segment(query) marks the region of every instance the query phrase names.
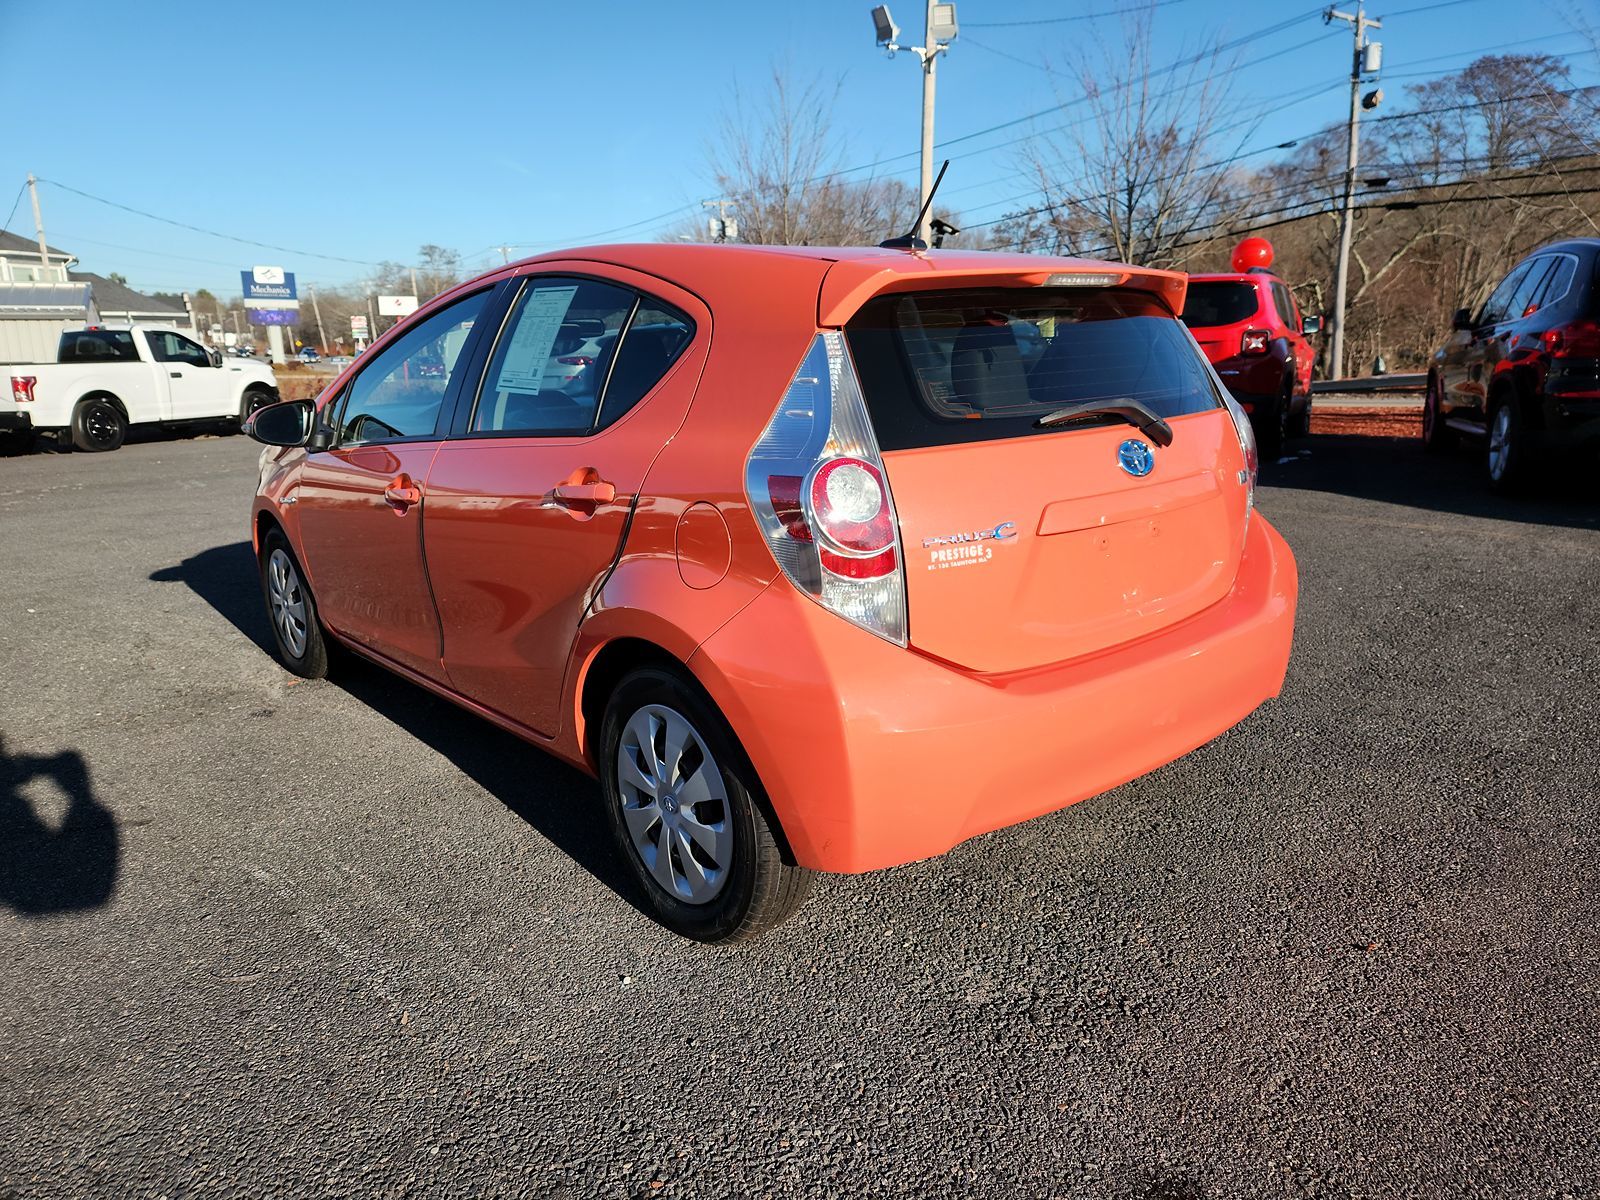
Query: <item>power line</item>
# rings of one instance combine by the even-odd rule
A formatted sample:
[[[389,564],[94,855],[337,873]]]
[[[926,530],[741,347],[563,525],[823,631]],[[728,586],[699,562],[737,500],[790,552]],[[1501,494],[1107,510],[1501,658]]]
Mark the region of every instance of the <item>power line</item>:
[[[0,226],[0,231],[8,231],[10,221],[14,216],[16,211],[20,204],[20,201],[27,187],[26,180],[20,187],[11,210],[4,224]]]
[[[1027,20],[994,22],[964,22],[962,28],[1004,28],[1047,25],[1086,21],[1102,17],[1141,13],[1174,4],[1188,2],[1188,0],[1158,0],[1152,3],[1091,13],[1085,13],[1062,17]]]
[[[165,217],[95,195],[56,181],[42,178],[38,181],[93,201],[165,224],[237,243],[303,257],[316,258],[364,266],[378,266],[375,262],[341,256],[321,254],[235,236]]]

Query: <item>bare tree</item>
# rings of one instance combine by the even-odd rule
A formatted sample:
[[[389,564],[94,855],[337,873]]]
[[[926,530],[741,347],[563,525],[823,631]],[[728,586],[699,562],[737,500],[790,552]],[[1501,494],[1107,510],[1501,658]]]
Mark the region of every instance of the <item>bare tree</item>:
[[[907,230],[916,215],[917,193],[901,180],[884,178],[846,179],[840,168],[844,149],[834,135],[833,112],[840,86],[813,80],[798,85],[782,68],[773,68],[766,96],[754,99],[737,86],[717,140],[709,152],[710,172],[722,196],[731,202],[730,216],[736,219],[741,242],[788,245],[869,245]],[[705,240],[704,226],[699,220],[669,232],[670,237]],[[936,206],[936,214],[949,221],[953,215]]]
[[[1107,257],[1148,266],[1181,265],[1185,243],[1236,205],[1233,176],[1224,163],[1209,162],[1217,118],[1226,103],[1228,87],[1222,44],[1215,42],[1174,69],[1152,65],[1152,11],[1148,7],[1127,20],[1120,48],[1087,42],[1071,54],[1066,78],[1056,88],[1064,108],[1081,100],[1088,114],[1056,131],[1040,134],[1026,142],[1021,165],[1040,191],[1041,203],[1003,220],[996,240],[1019,248]]]

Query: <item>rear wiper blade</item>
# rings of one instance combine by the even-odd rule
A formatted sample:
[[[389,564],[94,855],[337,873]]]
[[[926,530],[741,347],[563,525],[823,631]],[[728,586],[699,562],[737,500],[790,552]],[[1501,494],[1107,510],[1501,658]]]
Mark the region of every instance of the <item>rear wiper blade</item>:
[[[1061,408],[1038,418],[1034,423],[1038,429],[1067,423],[1076,420],[1107,416],[1113,416],[1137,428],[1159,446],[1169,446],[1173,439],[1171,427],[1161,416],[1137,400],[1126,398],[1109,401],[1091,401]]]

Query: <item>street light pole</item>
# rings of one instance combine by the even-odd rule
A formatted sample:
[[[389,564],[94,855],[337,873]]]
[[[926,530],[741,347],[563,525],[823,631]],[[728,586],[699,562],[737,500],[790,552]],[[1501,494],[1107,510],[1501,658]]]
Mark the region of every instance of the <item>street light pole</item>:
[[[926,0],[924,45],[915,48],[898,44],[899,27],[894,24],[887,5],[880,5],[872,11],[878,42],[892,56],[899,50],[908,50],[916,55],[922,67],[923,77],[922,95],[919,209],[923,214],[914,235],[926,245],[930,240],[932,215],[927,204],[933,185],[934,126],[936,84],[936,67],[938,56],[948,51],[949,45],[958,35],[955,4]]]
[[[1353,205],[1358,157],[1359,117],[1362,105],[1360,91],[1365,65],[1366,29],[1381,28],[1381,20],[1365,18],[1363,2],[1353,14],[1330,8],[1324,13],[1324,21],[1342,20],[1351,23],[1354,36],[1347,143],[1347,162],[1342,191],[1340,233],[1335,275],[1329,369],[1331,379],[1344,379],[1344,350],[1349,259],[1353,240]]]

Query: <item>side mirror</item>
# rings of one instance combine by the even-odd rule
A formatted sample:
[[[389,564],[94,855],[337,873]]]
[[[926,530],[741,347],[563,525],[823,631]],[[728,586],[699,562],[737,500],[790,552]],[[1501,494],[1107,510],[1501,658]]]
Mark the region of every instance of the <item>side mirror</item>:
[[[277,402],[258,409],[243,425],[244,432],[259,442],[270,446],[285,447],[304,446],[309,439],[315,414],[314,402],[308,399]]]
[[[1313,335],[1322,331],[1323,319],[1320,315],[1305,315],[1302,320],[1302,327],[1301,332],[1306,335]]]
[[[1473,329],[1472,316],[1470,310],[1464,308],[1456,311],[1452,319],[1452,331],[1467,331]]]
[[[221,352],[214,348],[209,348],[208,353],[211,367],[215,368],[219,368],[223,365]]]

